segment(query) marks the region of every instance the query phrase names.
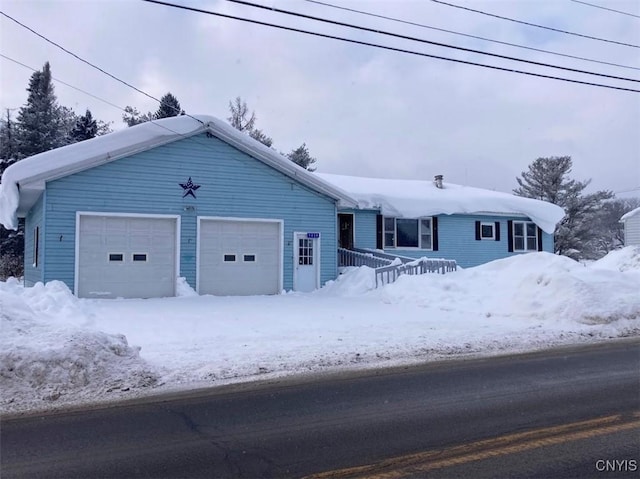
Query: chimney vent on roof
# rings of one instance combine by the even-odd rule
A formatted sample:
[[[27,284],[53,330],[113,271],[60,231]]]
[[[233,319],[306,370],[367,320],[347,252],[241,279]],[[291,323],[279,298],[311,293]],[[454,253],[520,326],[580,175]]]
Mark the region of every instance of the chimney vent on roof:
[[[434,178],[434,183],[437,188],[442,189],[443,187],[443,175],[436,175]]]

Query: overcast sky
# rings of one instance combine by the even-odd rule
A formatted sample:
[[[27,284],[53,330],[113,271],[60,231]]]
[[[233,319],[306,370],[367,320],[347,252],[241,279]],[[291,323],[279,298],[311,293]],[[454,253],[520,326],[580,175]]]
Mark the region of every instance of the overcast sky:
[[[504,191],[517,187],[515,179],[536,157],[570,155],[574,161],[574,179],[592,179],[590,190],[611,189],[621,197],[640,196],[640,94],[528,76],[342,42],[134,0],[72,1],[3,0],[0,9],[53,41],[117,77],[158,98],[170,90],[188,113],[227,117],[229,100],[240,95],[257,114],[257,126],[274,139],[274,148],[286,153],[305,141],[321,172],[377,177],[432,179],[435,174],[444,174],[445,181]],[[640,79],[640,49],[531,27],[428,1],[322,0],[351,8],[462,33],[632,67],[622,68],[513,47],[345,11],[300,0],[251,0],[266,5],[452,45],[605,74]],[[157,110],[157,103],[83,63],[6,18],[0,17],[0,53],[38,70],[49,60],[54,77],[122,108],[129,104],[144,112]],[[550,27],[640,46],[640,18],[600,9],[569,0],[489,1],[447,0],[455,4]],[[640,84],[553,69],[327,25],[224,1],[175,0],[183,5],[446,57],[585,81],[640,89]],[[1,57],[0,107],[13,109],[25,104],[31,71]],[[124,128],[118,108],[56,82],[58,101],[82,114],[88,107],[96,118],[113,122],[112,129]],[[585,0],[640,16],[640,1]]]

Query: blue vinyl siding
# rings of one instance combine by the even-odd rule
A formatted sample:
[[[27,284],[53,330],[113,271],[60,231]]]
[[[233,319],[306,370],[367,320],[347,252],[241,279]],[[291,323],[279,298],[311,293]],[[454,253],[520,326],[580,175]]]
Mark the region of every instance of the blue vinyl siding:
[[[26,286],[33,286],[35,283],[43,281],[44,248],[45,238],[43,224],[43,214],[45,202],[45,193],[43,193],[38,200],[27,214],[25,220],[25,231],[24,270],[24,281]],[[37,268],[35,265],[34,256],[35,229],[39,228],[39,255]]]
[[[74,287],[75,231],[76,211],[181,215],[180,248],[180,272],[194,288],[196,276],[197,216],[284,219],[284,253],[283,284],[285,289],[293,288],[293,231],[312,231],[321,233],[321,284],[337,276],[337,234],[335,201],[314,191],[216,138],[208,138],[202,134],[124,158],[47,183],[47,241],[55,242],[56,248],[47,255],[44,280],[61,279],[70,287]],[[189,196],[183,198],[183,190],[178,184],[187,182],[189,176],[200,188],[195,191],[196,198]]]
[[[508,237],[507,224],[508,220],[522,221],[527,218],[483,215],[438,215],[438,251],[415,249],[385,248],[385,252],[415,258],[423,257],[453,259],[463,268],[476,266],[490,261],[524,253],[520,252],[508,253]],[[356,224],[363,224],[362,231],[367,231],[369,236],[366,240],[358,236],[358,230],[356,226],[356,246],[363,248],[376,248],[376,211],[370,210],[356,211]],[[475,239],[475,221],[495,223],[500,222],[500,241]],[[554,252],[553,235],[542,232],[543,250],[549,252]]]
[[[354,214],[354,247],[361,248],[376,249],[376,219],[378,212],[374,210],[364,210],[340,209],[338,213],[343,213]]]

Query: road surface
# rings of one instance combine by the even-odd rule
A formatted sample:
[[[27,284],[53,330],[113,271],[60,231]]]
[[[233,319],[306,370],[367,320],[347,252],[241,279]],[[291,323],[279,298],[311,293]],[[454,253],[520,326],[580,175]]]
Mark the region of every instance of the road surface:
[[[0,424],[0,468],[2,478],[23,477],[87,478],[92,477],[222,477],[245,478],[292,477],[330,478],[363,477],[387,478],[406,477],[637,477],[640,470],[640,342],[636,339],[607,344],[480,360],[450,361],[411,367],[232,386],[141,401],[116,407],[5,419]]]

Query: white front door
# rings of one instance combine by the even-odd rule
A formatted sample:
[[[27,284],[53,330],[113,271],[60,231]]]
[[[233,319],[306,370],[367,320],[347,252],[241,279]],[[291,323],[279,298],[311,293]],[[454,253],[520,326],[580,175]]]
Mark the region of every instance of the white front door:
[[[313,291],[319,287],[320,257],[320,250],[319,252],[320,240],[319,233],[303,233],[295,232],[294,237],[294,290],[298,291],[307,292]]]

